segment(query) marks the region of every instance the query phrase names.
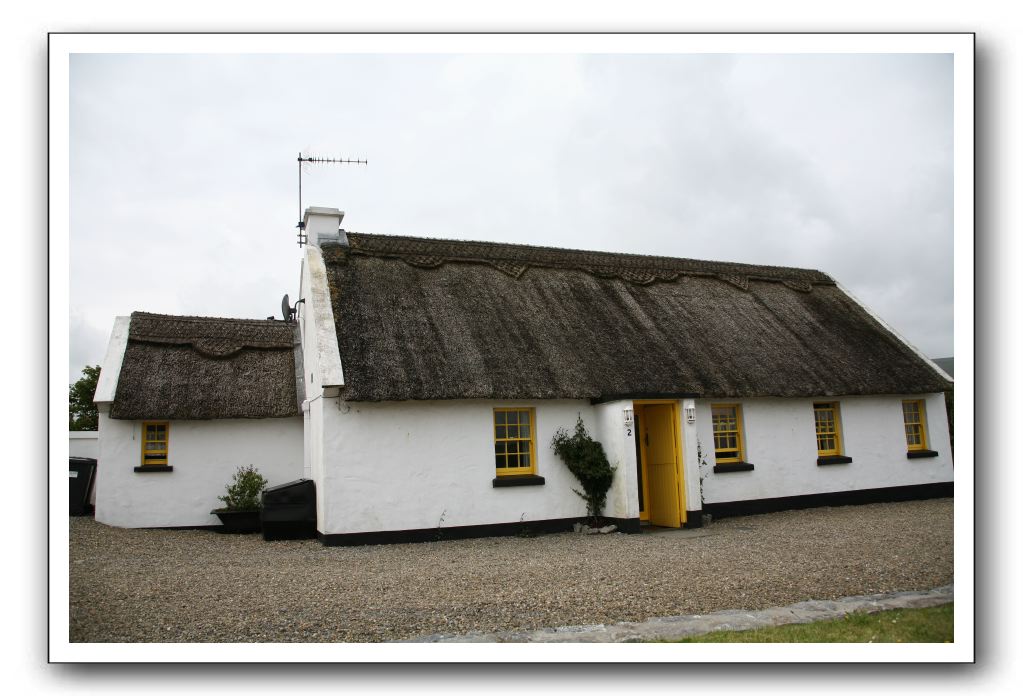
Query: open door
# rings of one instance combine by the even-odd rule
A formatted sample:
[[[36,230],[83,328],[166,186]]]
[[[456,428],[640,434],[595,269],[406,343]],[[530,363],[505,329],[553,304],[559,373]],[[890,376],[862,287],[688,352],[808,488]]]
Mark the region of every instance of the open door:
[[[677,421],[677,406],[673,403],[636,404],[636,411],[641,412],[638,418],[644,506],[652,525],[678,528],[686,520],[681,490],[682,476],[681,460],[678,444]]]

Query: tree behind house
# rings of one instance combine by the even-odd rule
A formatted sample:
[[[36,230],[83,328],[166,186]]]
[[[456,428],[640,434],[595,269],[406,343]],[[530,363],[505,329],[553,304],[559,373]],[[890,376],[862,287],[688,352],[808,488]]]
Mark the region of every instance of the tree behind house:
[[[84,367],[82,371],[83,375],[69,388],[69,431],[98,431],[98,411],[93,401],[100,372],[100,365]]]

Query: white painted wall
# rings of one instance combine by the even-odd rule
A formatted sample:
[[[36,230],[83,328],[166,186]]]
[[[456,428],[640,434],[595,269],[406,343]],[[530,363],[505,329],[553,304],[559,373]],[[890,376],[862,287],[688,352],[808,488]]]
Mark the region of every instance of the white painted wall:
[[[101,409],[99,424],[101,436],[96,488],[96,520],[105,524],[122,527],[161,527],[218,525],[220,520],[209,511],[222,505],[219,499],[239,466],[255,465],[272,486],[302,477],[303,421],[301,417],[250,420],[170,421],[168,462],[174,469],[170,472],[136,473],[141,457],[141,421],[113,420]]]
[[[84,457],[98,459],[99,455],[99,435],[98,431],[69,431],[69,456],[76,457]]]
[[[322,406],[325,469],[322,473],[324,497],[323,513],[319,518],[320,531],[329,534],[420,529],[577,517],[586,515],[585,502],[571,490],[580,486],[549,445],[557,428],[573,429],[580,412],[589,431],[596,436],[599,428],[593,406],[587,401],[441,401],[370,403],[344,403],[328,398]],[[535,407],[537,474],[546,478],[546,485],[494,488],[495,469],[492,408],[497,407]]]
[[[761,398],[741,400],[697,400],[696,434],[708,465],[704,470],[703,490],[705,503],[725,502],[953,481],[953,467],[943,394],[923,396],[822,397],[818,400],[839,401],[844,454],[852,458],[852,463],[818,467],[812,399]],[[756,468],[747,472],[713,473],[714,460],[711,415],[711,403],[741,403],[746,460]],[[940,453],[936,458],[907,459],[901,401],[913,398],[925,398],[929,448]],[[687,470],[699,469],[694,456]]]
[[[612,486],[608,493],[604,514],[609,517],[624,518],[635,518],[639,517],[638,494],[635,442],[636,433],[634,424],[627,428],[624,419],[624,410],[633,408],[633,402],[630,400],[605,403],[594,406],[596,425],[595,431],[591,431],[591,436],[601,441],[609,461],[616,470]]]
[[[548,446],[557,427],[572,429],[579,413],[591,434],[602,443],[609,460],[617,469],[604,512],[610,517],[633,518],[639,517],[634,436],[627,435],[623,413],[633,402],[621,401],[593,406],[585,401],[442,401],[383,403],[344,403],[333,397],[313,402],[314,423],[323,423],[311,436],[323,442],[322,464],[317,466],[319,530],[325,534],[409,530],[585,516],[585,503],[572,491],[580,485]],[[698,445],[708,463],[703,483],[705,502],[712,503],[952,481],[952,463],[942,394],[926,396],[929,444],[939,457],[907,460],[900,397],[848,397],[839,399],[845,452],[853,463],[818,467],[812,399],[750,399],[741,401],[747,460],[756,466],[752,472],[715,474],[709,400],[696,400],[696,423],[688,424],[679,401],[687,510],[700,510],[700,469],[697,459]],[[534,407],[536,411],[537,473],[547,479],[544,486],[493,488],[493,407]]]
[[[303,262],[301,295],[304,300],[302,316],[306,321],[303,327],[304,346],[307,370],[316,367],[315,383],[327,386],[343,386],[344,380],[325,264],[319,248],[307,244]]]
[[[303,469],[306,476],[314,481],[316,493],[317,520],[323,520],[326,508],[324,493],[324,477],[323,410],[325,402],[324,375],[334,371],[341,376],[341,366],[336,335],[324,335],[335,330],[330,305],[325,266],[320,250],[314,246],[307,245],[301,268],[300,297],[305,302],[299,305],[298,316],[302,341],[304,380],[306,399],[303,405],[305,427]],[[337,395],[327,399],[327,404],[336,410]],[[331,320],[326,324],[325,313]],[[332,340],[334,353],[329,349]],[[336,394],[336,388],[330,392]]]
[[[114,400],[121,367],[127,344],[130,325],[130,316],[117,316],[114,323],[94,395],[94,402],[98,404],[109,404]]]
[[[626,431],[623,414],[631,400],[593,406],[584,401],[445,401],[389,403],[346,403],[321,394],[307,402],[309,416],[284,419],[172,422],[170,456],[173,473],[137,473],[140,422],[113,420],[100,412],[101,446],[95,456],[102,461],[96,486],[98,521],[117,526],[143,527],[218,524],[210,512],[237,466],[253,462],[273,485],[309,475],[317,482],[317,514],[321,533],[332,534],[501,523],[583,516],[586,504],[572,490],[580,485],[548,446],[556,428],[573,429],[578,413],[617,470],[604,512],[610,517],[638,517],[635,441]],[[705,502],[713,503],[952,481],[952,463],[942,394],[926,395],[928,447],[939,452],[939,457],[907,460],[901,408],[902,397],[840,397],[843,451],[853,463],[818,467],[811,399],[742,399],[745,456],[755,470],[715,475],[709,400],[696,400],[696,424],[687,424],[679,402],[688,510],[700,509],[700,469],[696,454],[698,446],[707,461],[702,484]],[[547,479],[544,486],[494,488],[492,408],[530,405],[536,409],[537,473]],[[309,474],[303,469],[303,439],[308,446]]]
[[[325,403],[321,395],[314,398],[308,402],[309,414],[308,422],[309,428],[306,457],[309,463],[310,478],[314,481],[315,486],[317,517],[318,528],[322,528],[327,509],[324,467],[323,410]],[[337,408],[333,401],[328,401],[326,405]]]
[[[685,503],[687,511],[698,511],[702,509],[700,472],[699,459],[700,451],[697,424],[688,422],[685,412],[686,405],[695,404],[695,399],[684,399],[679,402],[679,418],[681,426],[682,456],[682,463],[684,471],[684,483],[686,494],[686,499]],[[687,521],[693,524],[693,519]]]

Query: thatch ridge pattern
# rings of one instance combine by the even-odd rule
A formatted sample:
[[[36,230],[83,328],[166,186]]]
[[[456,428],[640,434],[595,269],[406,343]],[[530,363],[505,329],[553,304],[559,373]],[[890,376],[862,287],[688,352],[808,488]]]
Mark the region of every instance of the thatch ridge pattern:
[[[294,325],[281,321],[164,315],[136,312],[131,315],[128,340],[110,417],[125,419],[200,419],[285,417],[298,415],[300,411],[296,381]]]
[[[292,350],[292,345],[283,346],[278,343],[249,341],[242,343],[228,339],[193,339],[175,338],[146,337],[129,339],[139,343],[147,343],[157,345],[178,345],[189,346],[199,354],[214,359],[228,359],[234,357],[244,350],[249,349],[278,350]]]
[[[763,280],[783,282],[797,290],[809,292],[815,284],[834,285],[834,279],[816,270],[628,254],[485,242],[420,238],[348,232],[348,246],[332,245],[325,249],[325,258],[336,260],[344,254],[397,258],[415,267],[432,268],[451,262],[488,264],[517,279],[529,268],[558,268],[578,270],[603,278],[617,278],[639,285],[648,285],[655,282],[672,282],[683,276],[713,276],[744,289],[750,280]]]
[[[232,342],[236,345],[256,347],[288,347],[293,343],[290,325],[282,321],[191,316],[165,315],[133,311],[129,337],[136,340],[198,342],[209,340]]]

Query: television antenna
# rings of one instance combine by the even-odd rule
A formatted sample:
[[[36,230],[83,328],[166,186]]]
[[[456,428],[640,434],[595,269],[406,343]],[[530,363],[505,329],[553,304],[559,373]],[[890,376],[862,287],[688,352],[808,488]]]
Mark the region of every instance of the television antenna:
[[[361,164],[368,165],[368,160],[344,158],[310,157],[304,157],[300,151],[297,158],[298,169],[299,221],[297,225],[298,231],[298,243],[300,247],[307,242],[307,237],[304,231],[305,227],[303,219],[304,211],[302,203],[302,176],[304,164]]]

